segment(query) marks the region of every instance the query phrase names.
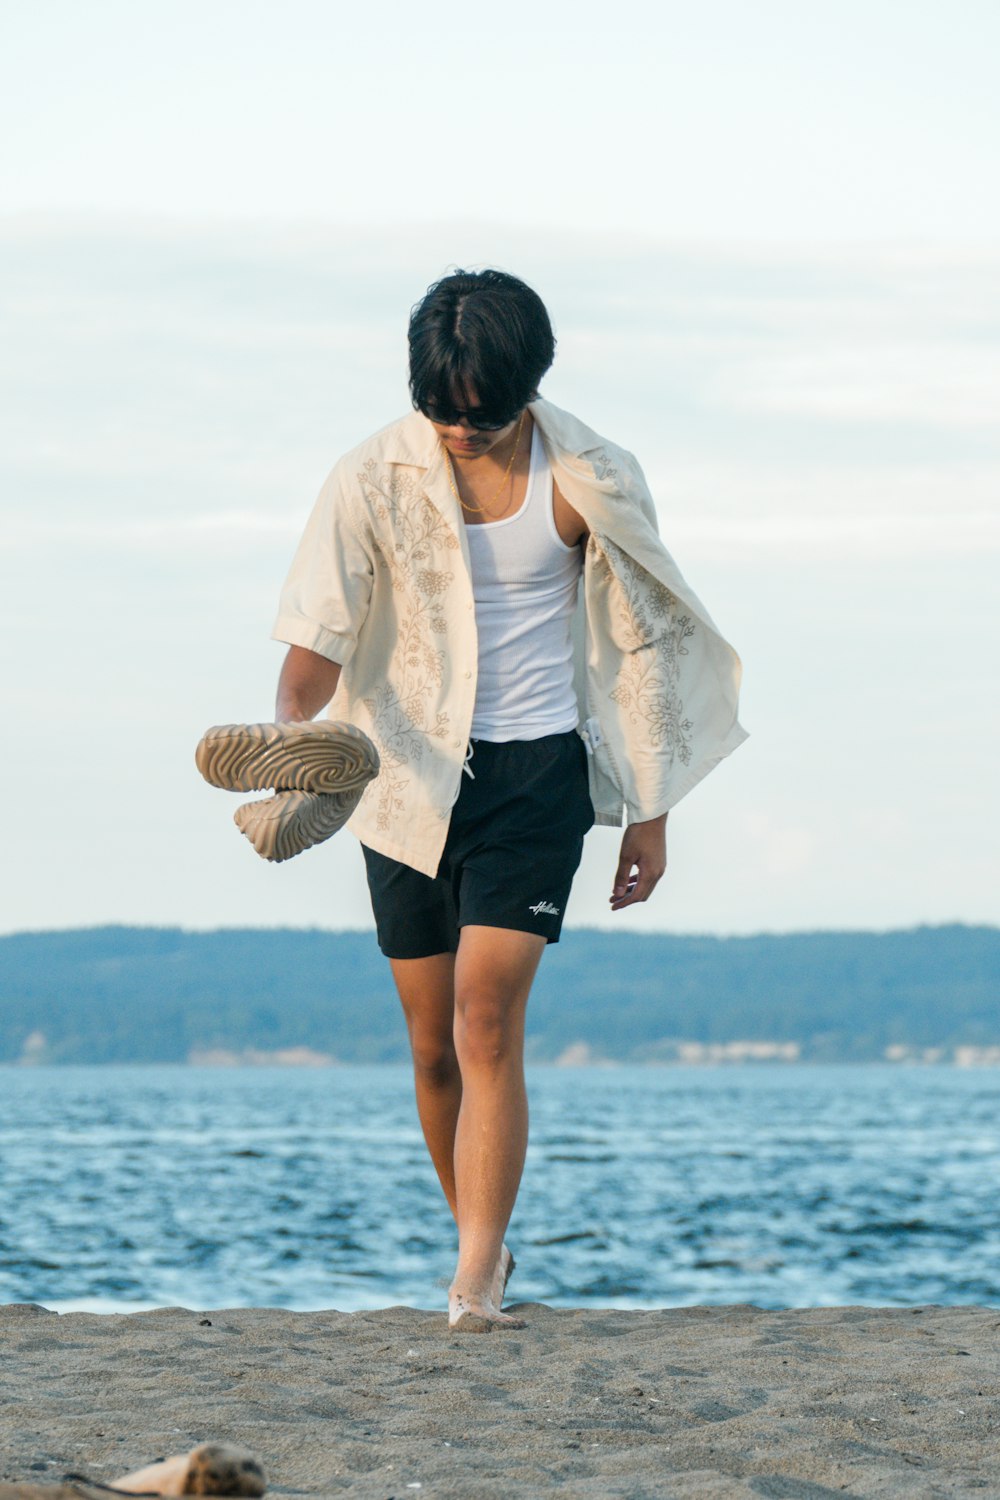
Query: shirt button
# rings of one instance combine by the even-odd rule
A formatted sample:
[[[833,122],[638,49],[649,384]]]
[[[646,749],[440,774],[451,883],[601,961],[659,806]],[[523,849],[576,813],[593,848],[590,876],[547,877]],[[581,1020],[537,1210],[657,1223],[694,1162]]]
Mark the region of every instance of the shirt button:
[[[463,675],[464,675],[465,679],[471,679],[471,675],[472,675],[470,670],[466,670]]]
[[[461,748],[461,741],[458,739],[453,739],[452,743],[454,748]]]

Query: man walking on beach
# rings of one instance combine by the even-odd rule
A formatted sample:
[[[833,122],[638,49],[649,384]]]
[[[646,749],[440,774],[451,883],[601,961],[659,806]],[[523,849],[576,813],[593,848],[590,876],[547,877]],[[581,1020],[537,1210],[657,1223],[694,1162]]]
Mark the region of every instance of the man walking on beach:
[[[285,584],[274,637],[289,644],[278,687],[276,721],[308,721],[321,710],[361,727],[377,745],[381,766],[349,824],[362,842],[379,944],[389,959],[410,1035],[418,1110],[426,1143],[459,1231],[459,1256],[449,1295],[449,1324],[465,1332],[524,1325],[500,1308],[514,1261],[503,1240],[521,1180],[529,1132],[522,1049],[528,996],[545,945],[558,940],[585,833],[595,823],[626,826],[609,901],[613,912],[648,899],[664,871],[666,812],[746,736],[736,718],[740,662],[682,578],[657,535],[655,510],[636,460],[537,395],[556,350],[550,322],[539,296],[514,276],[490,270],[450,275],[432,287],[410,315],[410,413],[374,435],[337,463],[321,491]]]

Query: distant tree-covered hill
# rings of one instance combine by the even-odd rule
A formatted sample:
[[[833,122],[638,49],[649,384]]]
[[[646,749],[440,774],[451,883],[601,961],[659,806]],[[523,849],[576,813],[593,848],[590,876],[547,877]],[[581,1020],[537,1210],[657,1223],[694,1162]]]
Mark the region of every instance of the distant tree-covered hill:
[[[1000,1045],[1000,929],[954,925],[884,933],[830,932],[727,938],[618,934],[577,928],[546,953],[529,1005],[527,1055],[534,1061],[555,1060],[572,1048],[575,1055],[624,1060],[673,1060],[681,1043],[791,1043],[804,1060],[864,1060],[882,1058],[889,1047],[919,1049]],[[109,927],[0,937],[0,1062],[182,1062],[208,1049],[271,1052],[303,1046],[345,1061],[400,1061],[407,1056],[406,1033],[386,962],[371,933],[286,930],[227,930],[213,932]]]

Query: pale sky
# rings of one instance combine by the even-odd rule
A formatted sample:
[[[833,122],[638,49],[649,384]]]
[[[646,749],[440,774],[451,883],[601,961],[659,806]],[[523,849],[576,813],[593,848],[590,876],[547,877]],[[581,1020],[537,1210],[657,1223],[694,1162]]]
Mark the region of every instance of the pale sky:
[[[37,0],[31,5],[7,2],[0,51],[0,126],[7,141],[0,209],[125,211],[188,217],[305,218],[322,223],[399,225],[471,218],[521,226],[703,239],[791,240],[916,238],[961,241],[1000,234],[996,171],[1000,6],[989,0],[736,0],[509,3],[504,6],[422,7],[403,0],[348,6],[321,0],[88,0]]]
[[[568,920],[675,931],[734,932],[997,919],[995,576],[1000,556],[1000,210],[992,183],[998,130],[992,67],[1000,40],[1000,7],[913,4],[639,6],[512,7],[491,27],[481,13],[419,26],[412,6],[370,5],[355,17],[321,4],[43,4],[6,13],[0,64],[3,431],[0,464],[8,568],[0,595],[9,717],[4,930],[101,922],[369,926],[361,853],[348,833],[278,869],[260,863],[229,822],[236,801],[198,781],[192,747],[209,723],[270,717],[281,649],[267,639],[281,582],[308,508],[338,454],[405,409],[405,317],[428,283],[457,264],[501,264],[535,284],[553,314],[560,350],[542,392],[639,456],[654,489],[666,545],[744,660],[747,742],[670,815],[670,871],[652,903],[610,920],[606,908],[618,837],[592,833]]]

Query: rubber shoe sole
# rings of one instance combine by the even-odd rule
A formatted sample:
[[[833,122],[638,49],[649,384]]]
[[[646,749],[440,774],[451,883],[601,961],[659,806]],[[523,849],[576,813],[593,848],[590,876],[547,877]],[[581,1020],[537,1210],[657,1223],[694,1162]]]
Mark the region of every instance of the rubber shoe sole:
[[[226,790],[245,791],[274,788],[274,796],[240,806],[233,821],[263,859],[276,863],[285,861],[328,839],[349,821],[369,782],[378,774],[379,758],[373,743],[356,726],[329,721],[314,723],[229,725],[210,728],[199,742],[195,756],[197,767],[208,783]]]
[[[267,789],[338,793],[361,789],[379,772],[379,756],[369,737],[353,725],[331,721],[303,723],[267,723],[222,725],[211,728],[201,738],[195,752],[196,765],[208,783],[226,790],[244,792]]]

